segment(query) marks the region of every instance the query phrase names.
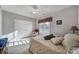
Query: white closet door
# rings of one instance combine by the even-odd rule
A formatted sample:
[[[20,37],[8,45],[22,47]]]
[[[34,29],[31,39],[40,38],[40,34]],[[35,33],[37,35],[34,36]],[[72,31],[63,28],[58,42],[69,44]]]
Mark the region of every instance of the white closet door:
[[[15,25],[16,35],[15,33],[16,37],[20,38],[25,37],[29,35],[30,35],[30,34],[32,31],[32,22],[24,20],[15,20]]]

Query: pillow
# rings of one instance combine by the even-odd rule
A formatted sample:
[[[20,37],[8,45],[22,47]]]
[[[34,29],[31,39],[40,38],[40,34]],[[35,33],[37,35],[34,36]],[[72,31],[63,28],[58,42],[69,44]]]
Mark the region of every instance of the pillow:
[[[79,48],[79,36],[75,34],[66,34],[64,37],[64,39],[62,43],[65,48],[69,54],[70,53],[71,53],[73,49],[78,48]]]
[[[31,38],[38,39],[44,40],[44,37],[41,35],[37,35],[37,36]]]
[[[64,39],[64,37],[54,37],[56,38],[52,38],[51,41],[52,43],[56,45],[61,44]]]
[[[6,45],[8,38],[0,38],[0,46],[1,48],[5,46],[6,46]]]
[[[44,36],[45,41],[46,40],[51,40],[49,39],[56,37],[52,35],[54,34],[49,34],[51,35]]]

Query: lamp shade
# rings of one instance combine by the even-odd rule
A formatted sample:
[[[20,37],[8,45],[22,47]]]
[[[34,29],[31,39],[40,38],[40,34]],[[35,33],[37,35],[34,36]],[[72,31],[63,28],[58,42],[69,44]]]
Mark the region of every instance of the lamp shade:
[[[76,30],[77,32],[79,30],[77,26],[72,26],[70,30],[74,31],[73,32],[74,34]]]
[[[36,29],[33,31],[38,32],[39,32],[39,29]]]
[[[71,30],[78,30],[77,26],[73,26],[72,25]]]

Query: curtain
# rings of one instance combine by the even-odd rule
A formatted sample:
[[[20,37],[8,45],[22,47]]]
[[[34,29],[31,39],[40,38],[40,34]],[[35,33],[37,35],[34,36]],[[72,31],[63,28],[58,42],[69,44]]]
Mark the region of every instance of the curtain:
[[[40,23],[51,22],[52,21],[52,17],[48,17],[48,18],[41,19],[37,22]]]

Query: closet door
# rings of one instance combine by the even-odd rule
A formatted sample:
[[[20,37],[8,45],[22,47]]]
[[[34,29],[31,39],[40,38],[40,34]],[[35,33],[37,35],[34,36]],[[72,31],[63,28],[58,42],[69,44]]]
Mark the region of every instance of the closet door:
[[[17,38],[21,38],[29,36],[32,31],[32,26],[33,28],[32,23],[32,22],[24,20],[15,20],[15,30],[16,32],[15,37]]]

